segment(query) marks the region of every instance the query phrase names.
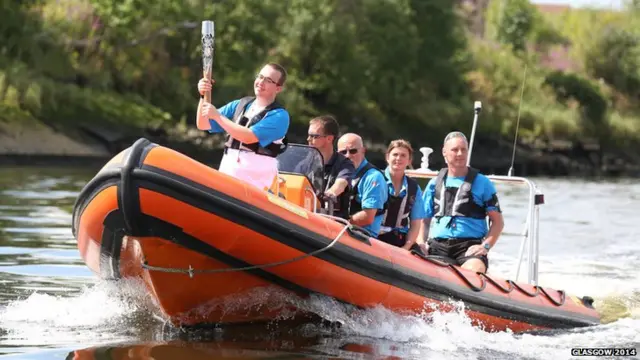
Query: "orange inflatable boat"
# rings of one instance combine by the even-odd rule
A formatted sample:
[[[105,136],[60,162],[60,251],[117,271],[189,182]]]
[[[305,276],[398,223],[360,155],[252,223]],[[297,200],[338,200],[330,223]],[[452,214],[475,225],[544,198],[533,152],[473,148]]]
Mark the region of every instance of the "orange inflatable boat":
[[[279,158],[280,174],[272,192],[262,191],[165,147],[141,139],[108,162],[81,191],[73,210],[73,230],[81,254],[88,267],[105,279],[137,278],[141,280],[166,319],[177,326],[201,326],[215,324],[246,323],[280,319],[294,312],[301,312],[290,299],[308,297],[313,294],[325,295],[361,309],[379,306],[401,313],[416,313],[454,310],[451,300],[464,302],[466,313],[474,323],[488,331],[511,330],[515,332],[544,329],[581,327],[600,323],[599,316],[588,297],[578,298],[557,290],[467,271],[434,258],[420,256],[369,237],[364,230],[323,214],[318,207],[316,192],[323,187],[322,158],[317,150],[303,145],[291,145]],[[279,296],[266,296],[264,289],[276,289]],[[415,172],[414,177],[427,177],[435,174]]]

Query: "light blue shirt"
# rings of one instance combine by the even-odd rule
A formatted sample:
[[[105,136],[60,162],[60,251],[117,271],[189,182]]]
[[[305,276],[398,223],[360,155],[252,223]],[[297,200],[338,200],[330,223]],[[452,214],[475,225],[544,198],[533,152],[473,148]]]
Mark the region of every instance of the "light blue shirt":
[[[356,200],[360,201],[362,209],[382,209],[388,198],[388,193],[386,185],[386,180],[382,172],[375,169],[369,169],[362,177],[357,187]],[[375,216],[373,223],[363,227],[371,232],[375,238],[379,233],[383,218],[383,214]],[[368,162],[365,158],[355,172],[357,174]]]
[[[484,238],[488,232],[488,227],[486,219],[479,219],[467,217],[455,217],[449,227],[447,225],[451,220],[451,216],[444,216],[432,222],[432,228],[430,232],[430,238]],[[494,185],[489,178],[479,173],[472,184],[471,193],[474,202],[489,211],[499,211],[499,205],[490,207],[489,202],[497,192]],[[436,183],[436,178],[432,178],[427,185],[424,192],[424,201],[426,217],[433,218],[434,214],[434,199]],[[464,181],[464,177],[455,177],[447,176],[444,186],[458,188]]]
[[[264,147],[277,140],[284,138],[288,130],[290,122],[290,116],[286,109],[281,108],[277,109],[271,110],[265,115],[261,121],[249,127],[249,128],[258,139],[260,146]],[[218,110],[222,115],[231,120],[240,101],[239,99],[231,102],[225,105]],[[209,119],[211,129],[207,130],[211,133],[219,133],[224,131],[220,125],[213,119]],[[245,111],[252,103],[251,101],[245,108]]]
[[[426,216],[423,195],[420,186],[417,186],[415,201],[410,211],[409,219],[409,223],[407,227],[394,228],[403,233],[408,233],[410,224],[411,221],[424,219]],[[389,167],[385,168],[386,181],[388,189],[388,194],[396,196],[394,187],[390,177]],[[401,188],[399,193],[397,196],[401,198],[405,197],[407,195],[408,187],[408,181],[406,176],[404,176]],[[404,212],[404,208],[400,210]]]

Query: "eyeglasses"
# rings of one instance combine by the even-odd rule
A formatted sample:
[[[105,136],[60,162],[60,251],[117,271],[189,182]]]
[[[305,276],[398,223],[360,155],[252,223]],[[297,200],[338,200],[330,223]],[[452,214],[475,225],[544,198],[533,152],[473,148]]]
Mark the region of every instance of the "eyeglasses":
[[[314,139],[323,138],[321,137],[325,137],[328,135],[314,134],[308,134],[308,137]]]
[[[355,154],[360,150],[356,148],[352,148],[352,149],[339,150],[338,152],[341,154],[346,155],[347,153],[351,154]]]
[[[257,80],[262,80],[270,84],[273,84],[278,85],[278,83],[269,77],[264,76],[261,74],[257,74],[256,77]]]

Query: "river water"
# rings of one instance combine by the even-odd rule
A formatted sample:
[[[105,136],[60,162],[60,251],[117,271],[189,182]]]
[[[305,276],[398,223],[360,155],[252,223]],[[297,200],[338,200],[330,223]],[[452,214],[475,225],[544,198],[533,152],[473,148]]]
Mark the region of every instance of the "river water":
[[[286,358],[534,359],[569,359],[573,347],[634,347],[640,351],[640,265],[640,183],[636,180],[533,179],[545,194],[546,203],[541,209],[540,238],[540,284],[580,295],[591,295],[604,317],[604,324],[590,328],[533,334],[487,333],[471,326],[469,319],[460,313],[437,313],[427,316],[400,316],[379,308],[355,313],[325,298],[312,298],[307,305],[323,318],[343,324],[338,328],[318,324],[257,326],[214,330],[198,333],[184,333],[165,326],[155,315],[155,310],[137,283],[103,283],[85,266],[78,253],[70,227],[72,206],[80,189],[99,168],[70,168],[17,167],[0,169],[0,356],[23,359],[117,359]],[[498,187],[506,222],[505,234],[491,253],[490,273],[514,279],[527,198],[525,190],[502,185]]]

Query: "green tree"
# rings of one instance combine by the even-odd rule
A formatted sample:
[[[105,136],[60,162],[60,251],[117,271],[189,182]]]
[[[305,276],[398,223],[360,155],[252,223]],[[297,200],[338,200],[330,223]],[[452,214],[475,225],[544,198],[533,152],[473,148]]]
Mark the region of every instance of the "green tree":
[[[626,29],[614,27],[610,27],[600,34],[589,49],[586,55],[585,62],[586,69],[592,76],[603,79],[613,87],[633,98],[640,99],[640,38],[637,33]]]
[[[501,11],[498,16],[497,39],[503,43],[511,45],[515,51],[525,51],[529,34],[534,27],[535,15],[535,8],[526,0],[500,0],[503,2]]]
[[[546,83],[554,89],[558,98],[562,102],[566,102],[569,100],[576,100],[580,105],[580,115],[583,135],[597,140],[600,146],[598,165],[602,167],[605,147],[610,145],[610,137],[612,132],[609,125],[607,117],[607,102],[597,86],[590,81],[578,75],[559,71],[554,71],[547,76]]]
[[[366,131],[370,136],[384,141],[428,124],[451,122],[456,116],[443,111],[449,99],[454,103],[466,94],[463,77],[465,60],[463,55],[465,42],[451,2],[443,1],[427,3],[420,1],[395,0],[383,2],[372,0],[356,2],[325,0],[314,2],[295,0],[289,5],[286,21],[288,30],[282,37],[278,47],[280,57],[290,70],[291,84],[285,95],[287,99],[295,100],[304,122],[319,111],[328,111],[337,115],[342,124],[355,131]],[[450,31],[432,31],[446,28]]]

